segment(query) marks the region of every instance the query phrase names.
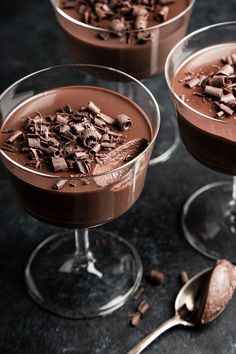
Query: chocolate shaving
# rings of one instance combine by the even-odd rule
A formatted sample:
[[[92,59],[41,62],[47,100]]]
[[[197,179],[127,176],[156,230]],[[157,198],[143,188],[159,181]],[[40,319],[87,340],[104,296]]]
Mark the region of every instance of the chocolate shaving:
[[[90,101],[87,106],[87,110],[88,108],[92,113],[97,114],[101,112],[101,109],[97,106],[96,105],[96,104],[91,101]]]
[[[169,13],[169,7],[167,6],[163,6],[165,7],[162,7],[160,11],[159,11],[157,15],[159,20],[161,21],[159,22],[163,22],[166,21]]]
[[[221,102],[228,103],[233,102],[231,101],[235,101],[235,98],[233,94],[232,93],[228,93],[228,94],[222,96],[221,98]]]
[[[155,270],[152,270],[148,272],[146,277],[149,282],[154,285],[160,285],[164,283],[165,279],[165,277],[163,273],[159,271],[154,269]]]
[[[8,143],[12,143],[17,139],[23,135],[23,132],[19,130],[16,130],[7,140]]]
[[[141,315],[143,317],[146,313],[149,310],[150,306],[146,300],[142,300],[139,305],[138,307],[138,311]]]
[[[200,82],[199,78],[193,78],[191,79],[185,83],[185,87],[186,86],[190,88],[196,87],[199,83]]]
[[[64,158],[62,157],[53,157],[52,156],[51,161],[53,168],[54,172],[61,172],[68,171],[68,167]]]
[[[180,276],[182,284],[184,285],[189,281],[189,277],[187,272],[185,271],[181,271]]]
[[[219,109],[223,111],[228,115],[232,115],[234,112],[234,110],[233,110],[229,107],[224,104],[221,104],[217,102],[215,102],[215,105],[219,108],[221,108]]]
[[[207,85],[205,88],[205,93],[211,96],[217,97],[220,98],[223,96],[223,89],[221,88],[219,88],[212,86]]]
[[[53,187],[53,189],[59,190],[66,186],[68,182],[68,179],[61,179],[63,180],[59,180]]]
[[[133,314],[132,315],[130,318],[130,325],[134,327],[138,326],[140,322],[141,318],[141,314],[138,312],[137,312]]]
[[[229,82],[228,78],[226,76],[222,75],[216,75],[211,78],[209,78],[208,82],[210,86],[213,86],[221,88],[225,87]]]
[[[217,73],[217,75],[221,74],[222,75],[229,76],[233,74],[234,73],[234,69],[231,65],[227,64],[223,66]]]
[[[145,287],[142,287],[140,288],[134,293],[133,298],[134,300],[138,300],[143,293],[145,289],[143,288]]]
[[[100,113],[97,114],[97,117],[101,118],[105,123],[110,124],[111,124],[111,125],[115,123],[115,120],[109,116],[105,114],[100,112]]]
[[[116,120],[117,118],[117,123],[121,130],[124,131],[125,131],[131,128],[132,124],[131,118],[128,116],[124,114],[118,114]]]

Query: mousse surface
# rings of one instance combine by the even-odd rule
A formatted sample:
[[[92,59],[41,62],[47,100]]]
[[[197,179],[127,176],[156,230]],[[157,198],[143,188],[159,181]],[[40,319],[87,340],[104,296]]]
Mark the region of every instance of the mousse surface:
[[[165,60],[172,46],[185,35],[191,11],[189,11],[179,19],[178,16],[193,2],[190,0],[161,0],[157,1],[145,0],[141,3],[134,1],[112,1],[102,2],[96,1],[92,2],[86,1],[58,1],[57,5],[69,17],[65,18],[62,14],[56,12],[58,20],[64,30],[68,47],[72,60],[77,63],[91,63],[114,67],[130,74],[140,79],[143,79],[155,74],[159,73],[163,70]],[[164,27],[149,30],[150,27],[166,23]],[[71,19],[79,20],[81,24],[72,23]],[[168,20],[176,18],[175,21],[168,23]],[[86,27],[85,24],[91,25],[93,27]],[[105,32],[100,29],[105,29]]]
[[[172,83],[174,92],[179,96],[182,102],[175,100],[181,137],[186,147],[195,158],[205,165],[218,171],[234,175],[236,174],[236,112],[236,96],[235,92],[236,76],[236,42],[209,47],[196,53],[185,61],[176,74]],[[207,117],[200,115],[205,114]]]
[[[40,220],[66,227],[81,227],[97,225],[120,215],[130,207],[141,193],[144,181],[148,158],[147,153],[143,158],[135,177],[131,167],[113,173],[112,170],[123,165],[138,155],[146,148],[152,137],[152,132],[148,119],[142,109],[129,99],[110,90],[87,86],[74,86],[61,88],[45,92],[34,97],[20,105],[5,121],[1,129],[1,143],[3,155],[3,160],[11,175],[15,189],[22,205],[27,211]],[[92,129],[92,136],[88,135]],[[15,162],[10,163],[9,158]],[[28,170],[21,168],[25,166]]]

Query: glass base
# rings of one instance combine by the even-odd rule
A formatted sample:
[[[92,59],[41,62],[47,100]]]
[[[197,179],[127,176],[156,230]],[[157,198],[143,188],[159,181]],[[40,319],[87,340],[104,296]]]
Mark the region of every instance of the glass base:
[[[58,315],[65,317],[79,319],[106,315],[111,313],[123,305],[137,289],[140,283],[142,276],[142,264],[139,256],[134,247],[122,238],[111,233],[94,229],[89,229],[90,246],[86,263],[75,251],[75,238],[73,230],[53,235],[40,244],[35,250],[30,258],[25,271],[25,277],[28,289],[30,294],[35,301],[44,308]]]
[[[205,186],[195,192],[186,202],[183,209],[182,218],[182,225],[185,236],[189,243],[198,251],[202,254],[214,260],[221,258],[227,259],[236,264],[236,205],[232,198],[233,184],[229,181],[225,181],[223,182],[216,182]]]

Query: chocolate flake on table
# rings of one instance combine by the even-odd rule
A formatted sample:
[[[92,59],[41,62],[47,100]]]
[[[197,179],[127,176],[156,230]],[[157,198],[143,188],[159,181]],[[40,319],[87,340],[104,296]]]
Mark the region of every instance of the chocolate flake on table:
[[[34,116],[26,118],[22,124],[22,128],[15,131],[8,130],[9,135],[1,147],[4,150],[11,152],[19,152],[27,155],[28,160],[25,164],[38,169],[47,168],[55,173],[77,172],[80,177],[87,174],[93,169],[93,175],[105,172],[121,165],[134,158],[145,149],[148,144],[147,139],[134,139],[128,142],[123,132],[130,129],[132,125],[132,118],[122,113],[118,114],[115,118],[105,114],[101,110],[94,102],[90,101],[87,106],[73,109],[68,105],[52,114],[45,116],[39,112],[35,112]],[[93,177],[99,186],[103,186],[104,184],[100,177]],[[53,188],[59,190],[65,185],[60,181]]]
[[[149,309],[150,307],[149,303],[145,300],[142,300],[139,305],[138,307],[138,311],[141,315],[141,317],[143,317]]]
[[[145,287],[142,287],[140,288],[134,293],[133,298],[134,300],[138,300],[143,293],[145,289],[143,288]]]
[[[187,272],[185,271],[181,271],[180,276],[182,284],[184,285],[189,281],[189,277]]]
[[[164,273],[154,269],[150,271],[149,271],[146,276],[148,282],[149,282],[154,285],[160,285],[164,283],[165,279]]]
[[[203,102],[212,102],[212,110],[215,111],[215,117],[222,120],[232,116],[236,113],[236,53],[231,54],[231,55],[224,58],[221,58],[222,66],[212,65],[213,70],[209,75],[204,75],[201,71],[196,73],[192,71],[186,74],[182,80],[178,80],[185,86],[191,89],[196,89],[192,94],[203,98]]]
[[[136,312],[135,312],[129,316],[130,318],[130,325],[134,327],[138,326],[140,322],[140,321],[145,315],[150,308],[150,306],[148,302],[146,300],[142,300],[139,304],[137,309]]]
[[[135,327],[139,325],[141,319],[141,315],[140,312],[136,311],[138,312],[136,312],[130,316],[130,325],[133,327]]]
[[[106,28],[111,30],[111,33],[105,32],[101,32],[97,33],[97,38],[104,40],[108,40],[112,37],[120,37],[121,42],[129,45],[144,44],[148,41],[152,40],[150,33],[145,31],[148,26],[148,21],[151,20],[153,25],[157,25],[166,21],[169,17],[170,7],[176,0],[122,0],[112,0],[108,2],[107,0],[79,0],[75,1],[71,0],[61,0],[61,8],[65,10],[74,9],[78,14],[79,20],[87,24],[100,28]]]

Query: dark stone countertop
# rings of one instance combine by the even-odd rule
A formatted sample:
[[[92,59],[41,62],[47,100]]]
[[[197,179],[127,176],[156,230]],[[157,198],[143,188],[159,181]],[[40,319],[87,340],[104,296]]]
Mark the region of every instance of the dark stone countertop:
[[[137,247],[146,271],[154,266],[165,272],[167,282],[158,288],[145,284],[145,297],[151,304],[152,308],[138,328],[131,328],[128,323],[128,314],[134,310],[134,304],[131,300],[124,306],[109,317],[81,321],[62,319],[43,310],[32,301],[28,294],[24,283],[23,272],[25,264],[32,250],[47,236],[56,229],[40,223],[30,217],[18,207],[4,174],[0,174],[0,218],[1,222],[0,235],[0,354],[123,354],[146,334],[173,314],[174,300],[180,286],[179,272],[184,269],[192,275],[213,263],[203,257],[188,245],[183,236],[180,226],[181,207],[188,196],[195,190],[204,184],[229,177],[221,175],[207,169],[196,162],[181,145],[175,155],[167,162],[149,170],[143,194],[133,208],[123,216],[103,227],[108,230],[117,231]],[[70,62],[64,48],[62,35],[56,23],[49,1],[12,0],[0,2],[1,61],[0,72],[0,91],[4,89],[10,84],[26,74],[45,67]],[[167,333],[147,349],[146,353],[205,354],[236,354],[236,339],[235,324],[236,298],[234,298],[220,319],[202,329],[187,329],[179,327]],[[213,23],[235,19],[236,7],[236,0],[219,1],[197,0],[191,21],[190,31]],[[164,96],[162,106],[170,106],[169,96]]]

